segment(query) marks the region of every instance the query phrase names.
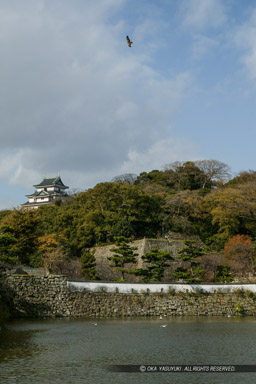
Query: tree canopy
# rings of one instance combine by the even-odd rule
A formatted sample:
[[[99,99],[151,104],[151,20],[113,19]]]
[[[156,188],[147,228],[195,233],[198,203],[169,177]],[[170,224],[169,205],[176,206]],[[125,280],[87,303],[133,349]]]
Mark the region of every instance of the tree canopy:
[[[228,240],[238,235],[248,236],[254,243],[256,236],[256,172],[251,170],[241,172],[232,179],[229,166],[216,160],[199,160],[167,164],[162,170],[153,170],[149,172],[141,172],[138,177],[134,174],[126,174],[115,177],[114,181],[99,183],[93,188],[71,195],[65,204],[40,207],[36,210],[13,209],[0,212],[0,225],[9,227],[9,232],[1,232],[2,244],[2,257],[13,257],[21,263],[37,266],[43,264],[44,248],[50,254],[57,250],[65,253],[68,258],[78,258],[87,254],[87,250],[97,245],[113,244],[116,238],[122,236],[128,239],[139,239],[145,237],[163,237],[170,232],[178,233],[185,237],[190,236],[197,236],[210,250],[223,251]],[[85,258],[85,264],[90,259],[88,254]]]
[[[147,282],[150,281],[161,281],[164,275],[165,270],[169,265],[170,267],[170,262],[174,259],[173,255],[169,252],[163,250],[153,249],[151,251],[142,256],[142,260],[143,259],[146,266],[146,269],[141,268],[136,271],[137,276],[143,276],[143,281]]]

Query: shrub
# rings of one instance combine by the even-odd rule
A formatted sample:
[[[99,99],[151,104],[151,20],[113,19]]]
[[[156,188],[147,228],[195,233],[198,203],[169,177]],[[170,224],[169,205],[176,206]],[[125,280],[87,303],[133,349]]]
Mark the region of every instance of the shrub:
[[[235,313],[242,314],[246,313],[245,312],[245,311],[243,307],[240,303],[236,303],[234,309]]]

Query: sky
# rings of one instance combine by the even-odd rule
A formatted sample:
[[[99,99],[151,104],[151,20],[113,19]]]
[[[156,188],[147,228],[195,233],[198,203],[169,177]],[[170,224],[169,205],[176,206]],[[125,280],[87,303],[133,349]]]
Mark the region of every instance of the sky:
[[[110,181],[117,175],[163,169],[164,165],[177,161],[190,161],[204,159],[214,159],[225,163],[231,167],[234,175],[242,171],[255,169],[256,151],[256,1],[249,0],[71,0],[0,0],[0,209],[17,207],[26,201],[25,194],[33,193],[35,184],[40,183],[44,177],[50,178],[60,175],[64,184],[69,186],[71,190],[86,190],[101,182]],[[134,42],[130,49],[126,42],[126,34]]]

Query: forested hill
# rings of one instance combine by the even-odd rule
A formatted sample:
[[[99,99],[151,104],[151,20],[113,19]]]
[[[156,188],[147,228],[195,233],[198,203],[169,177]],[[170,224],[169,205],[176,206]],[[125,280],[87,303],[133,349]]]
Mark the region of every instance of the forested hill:
[[[175,163],[168,165],[163,171],[156,170],[141,173],[138,177],[132,174],[118,176],[111,182],[99,183],[93,188],[81,193],[70,196],[65,204],[58,203],[53,206],[45,206],[38,209],[29,211],[18,209],[0,212],[0,250],[2,261],[17,261],[33,265],[40,265],[42,251],[50,247],[59,245],[68,257],[80,257],[82,250],[97,245],[113,242],[115,237],[120,236],[136,239],[144,237],[163,237],[171,231],[187,235],[197,235],[208,248],[214,250],[223,250],[227,241],[238,235],[252,245],[255,240],[256,228],[256,171],[243,172],[234,178],[230,178],[230,170],[227,165],[215,160],[204,160],[195,162]]]

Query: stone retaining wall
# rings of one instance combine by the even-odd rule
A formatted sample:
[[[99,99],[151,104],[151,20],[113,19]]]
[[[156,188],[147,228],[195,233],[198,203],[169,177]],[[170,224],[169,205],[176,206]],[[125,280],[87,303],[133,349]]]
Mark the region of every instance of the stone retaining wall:
[[[63,317],[67,316],[82,317],[147,316],[192,316],[202,315],[213,316],[256,315],[256,294],[250,291],[238,290],[234,292],[224,293],[219,292],[211,293],[206,293],[198,291],[194,292],[175,292],[173,289],[166,293],[161,292],[155,293],[144,292],[130,293],[122,293],[118,292],[112,293],[100,292],[78,291],[69,289],[66,278],[61,276],[34,276],[26,275],[22,276],[12,275],[7,275],[2,280],[2,294],[10,306],[13,314],[17,317]]]
[[[138,255],[136,264],[131,264],[126,266],[127,269],[143,268],[144,264],[141,257],[154,248],[170,252],[176,260],[178,256],[178,251],[184,247],[184,241],[178,240],[151,239],[143,239],[134,241],[131,245],[137,248],[136,252]],[[120,272],[116,272],[114,268],[110,267],[110,262],[107,258],[113,256],[113,252],[109,251],[117,246],[113,245],[98,246],[94,248],[97,270],[102,279],[111,280],[122,277],[121,276]],[[134,275],[129,275],[129,280],[134,282],[142,280]],[[166,268],[165,273],[166,279],[170,274],[170,268]],[[174,267],[176,265],[174,261],[173,263]]]

